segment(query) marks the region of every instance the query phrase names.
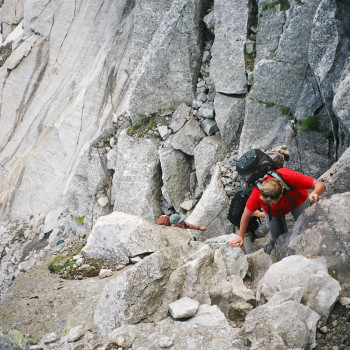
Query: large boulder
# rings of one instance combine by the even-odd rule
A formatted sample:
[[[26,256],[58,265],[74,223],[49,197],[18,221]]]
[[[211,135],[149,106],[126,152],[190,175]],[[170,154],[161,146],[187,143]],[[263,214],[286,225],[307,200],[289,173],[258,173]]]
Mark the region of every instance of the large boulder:
[[[251,287],[251,288],[256,290],[257,287],[259,282],[263,277],[272,264],[271,256],[266,253],[265,253],[263,249],[261,249],[257,251],[247,255],[248,266],[248,274]]]
[[[198,123],[192,116],[184,125],[180,130],[176,132],[171,141],[171,146],[175,149],[180,150],[186,154],[193,156],[195,148],[200,141],[206,136]]]
[[[210,67],[210,75],[214,81],[215,85],[216,91],[228,94],[242,94],[247,92],[247,82],[245,69],[244,52],[244,47],[246,39],[248,16],[248,0],[219,0],[215,2],[214,10],[215,26],[215,38],[212,50],[212,57]]]
[[[104,71],[106,66],[104,60],[100,60],[101,41],[107,44],[113,38],[116,30],[105,30],[113,25],[121,20],[123,9],[108,2],[102,7],[96,4],[86,3],[77,9],[71,1],[64,1],[60,4],[49,1],[26,1],[24,8],[24,39],[8,59],[16,58],[17,65],[9,68],[5,66],[1,66],[1,115],[7,115],[6,122],[1,118],[0,125],[1,163],[7,172],[5,177],[1,178],[1,187],[7,188],[2,197],[7,214],[22,217],[29,214],[46,213],[53,209],[62,198],[62,193],[73,167],[84,145],[99,134],[100,122],[105,125],[106,117],[101,110],[101,103],[107,84],[109,73]],[[102,17],[94,16],[99,10]],[[101,78],[96,85],[97,76]],[[11,205],[6,204],[10,199]]]
[[[197,242],[189,245],[176,246],[160,250],[144,259],[134,267],[128,270],[107,285],[101,296],[100,301],[95,313],[95,323],[100,333],[105,333],[125,324],[133,324],[141,321],[148,322],[157,322],[167,317],[169,304],[183,297],[189,297],[203,303],[211,304],[211,292],[218,289],[221,284],[227,284],[228,274],[222,253],[218,250],[214,252],[208,245],[203,245]]]
[[[90,258],[110,260],[126,266],[129,262],[130,258],[140,255],[152,253],[160,249],[176,244],[188,244],[192,237],[188,231],[172,227],[167,227],[154,224],[135,216],[119,212],[114,212],[108,215],[100,217],[94,226],[92,231],[89,236],[87,243],[83,249],[82,252],[86,258]]]
[[[280,350],[314,348],[316,345],[316,326],[320,316],[308,307],[304,305],[300,304],[303,294],[302,288],[286,289],[275,294],[268,303],[258,307],[250,312],[245,319],[244,327],[246,334],[252,345],[251,349],[259,350],[282,349]]]
[[[308,259],[300,255],[294,255],[285,258],[279,262],[272,265],[260,281],[257,287],[257,300],[270,300],[278,292],[297,287],[302,288],[302,303],[319,314],[322,320],[326,321],[330,312],[340,295],[341,290],[339,282],[332,278],[328,273],[325,258]]]
[[[212,167],[217,163],[223,159],[225,154],[225,149],[220,137],[217,135],[213,135],[215,136],[206,137],[199,142],[195,149],[194,154],[194,160],[198,185],[201,190],[204,190],[207,185],[210,181],[210,172]]]
[[[128,136],[125,130],[120,135],[118,141],[118,149],[116,169],[113,179],[113,186],[112,193],[114,201],[114,210],[136,215],[153,222],[162,214],[160,201],[161,185],[161,174],[158,150],[158,144],[152,139],[135,138]]]
[[[187,320],[175,321],[169,317],[162,321],[154,324],[146,323],[142,323],[135,325],[125,325],[114,330],[107,335],[110,342],[114,342],[120,346],[132,344],[134,348],[144,348],[147,343],[147,349],[170,348],[176,350],[196,350],[200,349],[213,350],[229,350],[233,349],[242,350],[246,349],[243,338],[240,335],[239,329],[232,328],[221,311],[216,307],[204,304],[199,306],[199,310],[195,316]]]
[[[227,217],[229,206],[229,200],[221,181],[221,173],[220,169],[217,165],[213,170],[213,172],[210,183],[205,190],[200,200],[191,214],[186,219],[189,223],[201,226],[207,226],[208,230],[200,232],[200,240],[204,240],[207,238],[219,236],[231,233],[232,231],[232,224],[228,221]]]
[[[299,218],[294,227],[289,242],[288,254],[296,254],[311,258],[319,256],[323,256],[326,260],[330,275],[338,280],[342,286],[343,294],[350,296],[350,280],[349,276],[350,262],[349,252],[350,240],[349,234],[350,220],[348,213],[350,209],[350,192],[340,194],[336,194],[328,199],[321,200],[317,205],[315,204],[310,208],[305,211],[303,215]]]
[[[162,193],[167,202],[173,206],[177,212],[180,212],[180,206],[183,202],[186,196],[190,191],[190,175],[192,167],[188,157],[183,152],[175,150],[171,147],[159,149],[159,154],[161,166],[163,186],[162,187]]]
[[[246,104],[245,117],[239,145],[239,155],[241,155],[249,150],[253,148],[263,148],[265,147],[269,149],[278,145],[285,144],[285,140],[288,139],[293,130],[292,126],[287,116],[280,115],[280,108],[277,106],[267,106],[266,104],[246,98]]]
[[[238,143],[239,138],[239,134],[242,128],[244,119],[245,111],[245,99],[243,98],[228,96],[223,94],[217,93],[215,96],[214,105],[215,103],[215,120],[220,131],[221,136],[224,143],[229,146],[232,146],[233,143]]]

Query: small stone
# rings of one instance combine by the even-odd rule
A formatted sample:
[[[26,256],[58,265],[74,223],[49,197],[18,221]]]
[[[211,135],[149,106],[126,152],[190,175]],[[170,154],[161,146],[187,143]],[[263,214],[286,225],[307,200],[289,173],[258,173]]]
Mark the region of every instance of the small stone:
[[[324,327],[319,328],[320,332],[324,334],[328,333],[329,329],[327,326],[322,326]]]
[[[340,303],[343,307],[350,308],[350,298],[346,297],[341,297],[339,300]]]
[[[200,124],[204,132],[209,136],[213,135],[214,134],[219,130],[217,125],[215,121],[211,119],[204,119]]]
[[[107,196],[103,197],[102,197],[98,199],[98,202],[100,206],[104,207],[108,204],[109,200]]]
[[[82,266],[84,262],[84,258],[80,257],[82,258],[80,258],[77,260],[76,261],[75,265],[79,267],[80,266]]]
[[[254,42],[250,40],[247,40],[246,43],[246,51],[248,54],[252,54],[254,50]]]
[[[84,336],[85,332],[84,329],[85,328],[81,325],[70,330],[67,336],[67,341],[70,342],[75,342],[77,341]]]
[[[31,232],[28,228],[26,231],[25,229],[24,235],[25,239],[28,239],[29,235],[30,237]]]
[[[210,106],[206,104],[204,105],[202,105],[199,110],[199,116],[204,118],[213,119],[214,117],[214,109]]]
[[[101,269],[99,275],[99,276],[101,279],[104,278],[108,277],[112,275],[113,275],[113,271],[108,269]]]
[[[38,345],[34,345],[30,346],[29,350],[43,350],[43,347]]]
[[[161,337],[159,344],[160,347],[163,348],[168,348],[172,346],[173,344],[173,343],[172,339],[166,336],[162,338]]]
[[[171,131],[167,126],[163,125],[161,127],[160,125],[157,129],[161,138],[164,140],[169,136]]]
[[[172,303],[168,306],[171,316],[176,319],[188,318],[193,316],[195,315],[197,311],[199,306],[199,302],[193,299],[188,297],[184,297]]]
[[[54,332],[47,334],[43,337],[41,342],[45,344],[50,344],[56,342],[58,339],[58,337],[56,333]]]
[[[202,103],[201,101],[197,100],[193,100],[192,104],[192,108],[197,109],[199,109],[201,107]]]
[[[185,201],[182,203],[180,205],[181,208],[187,211],[190,211],[193,207],[195,203],[196,202],[192,199]]]
[[[136,264],[141,261],[142,261],[142,258],[139,256],[135,256],[137,257],[131,257],[130,260],[132,264]]]
[[[197,100],[198,100],[202,102],[205,102],[207,99],[207,95],[203,92],[202,92],[198,95]]]

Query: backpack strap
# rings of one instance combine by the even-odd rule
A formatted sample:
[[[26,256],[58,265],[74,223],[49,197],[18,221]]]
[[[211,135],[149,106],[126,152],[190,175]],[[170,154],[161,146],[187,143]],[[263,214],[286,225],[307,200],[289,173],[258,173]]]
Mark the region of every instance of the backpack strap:
[[[294,188],[288,185],[284,180],[281,174],[280,174],[274,170],[270,170],[265,177],[265,179],[267,175],[269,175],[276,179],[280,181],[286,190],[286,192],[293,190]],[[259,189],[260,191],[260,188]]]

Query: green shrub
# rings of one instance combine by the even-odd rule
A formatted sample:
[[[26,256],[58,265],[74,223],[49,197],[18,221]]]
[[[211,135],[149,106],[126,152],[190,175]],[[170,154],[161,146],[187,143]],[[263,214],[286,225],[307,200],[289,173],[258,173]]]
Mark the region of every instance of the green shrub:
[[[272,107],[276,104],[274,102],[268,101],[265,103],[266,107],[270,108],[268,107]]]
[[[65,268],[68,267],[72,268],[74,266],[75,262],[76,261],[69,261],[70,257],[71,256],[63,255],[59,255],[54,258],[54,259],[49,265],[48,267],[51,272],[56,272]]]
[[[83,246],[82,246],[78,248],[73,252],[73,255],[76,255],[80,253],[83,248]]]
[[[147,129],[150,130],[154,130],[156,125],[155,123],[155,119],[154,118],[150,118],[147,123]]]
[[[135,130],[141,126],[141,123],[134,123],[136,124],[132,124],[127,130],[127,134],[132,134]]]
[[[50,266],[50,270],[52,270],[54,272],[64,269],[68,267],[73,268],[73,267],[75,263],[75,261],[70,261],[72,262],[68,262],[62,265],[52,265]]]
[[[278,0],[268,4],[263,4],[262,7],[262,11],[267,11],[265,10],[271,9],[277,6],[278,5],[280,5],[280,10],[282,11],[286,11],[290,8],[290,4],[288,0]]]
[[[306,132],[310,131],[314,131],[318,130],[319,124],[319,122],[317,116],[313,115],[311,116],[310,116],[301,122],[300,127],[299,125],[300,130]]]
[[[290,8],[290,4],[288,0],[282,0],[278,1],[280,2],[280,10],[282,11],[286,11]]]

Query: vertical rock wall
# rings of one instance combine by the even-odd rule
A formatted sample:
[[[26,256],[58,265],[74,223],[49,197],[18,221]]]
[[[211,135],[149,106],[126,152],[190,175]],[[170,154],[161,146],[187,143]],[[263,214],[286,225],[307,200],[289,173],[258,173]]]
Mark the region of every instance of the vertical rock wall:
[[[200,19],[206,1],[173,1],[167,0],[154,2],[149,0],[88,2],[27,0],[17,4],[23,3],[23,32],[18,44],[0,70],[1,88],[0,143],[0,169],[1,212],[7,217],[20,217],[37,213],[46,213],[62,201],[62,194],[83,146],[98,135],[115,117],[119,111],[129,111],[134,115],[171,106],[175,107],[184,100],[192,100],[194,82],[198,74],[201,48],[201,26]],[[2,15],[3,23],[16,23],[16,6],[10,6],[6,0]]]
[[[249,95],[251,102],[248,106],[257,105],[254,113],[247,107],[241,138],[240,154],[253,147],[272,147],[279,143],[286,143],[291,150],[291,159],[289,166],[302,172],[318,177],[332,164],[347,147],[349,142],[349,133],[346,124],[350,114],[345,111],[345,102],[339,102],[338,96],[344,96],[347,84],[349,54],[347,14],[348,5],[342,1],[328,1],[313,0],[301,2],[292,1],[280,3],[268,1],[258,2],[258,28],[256,38],[256,56],[253,74],[253,85]],[[260,120],[265,115],[274,119],[265,124]],[[317,120],[311,126],[310,117]]]

